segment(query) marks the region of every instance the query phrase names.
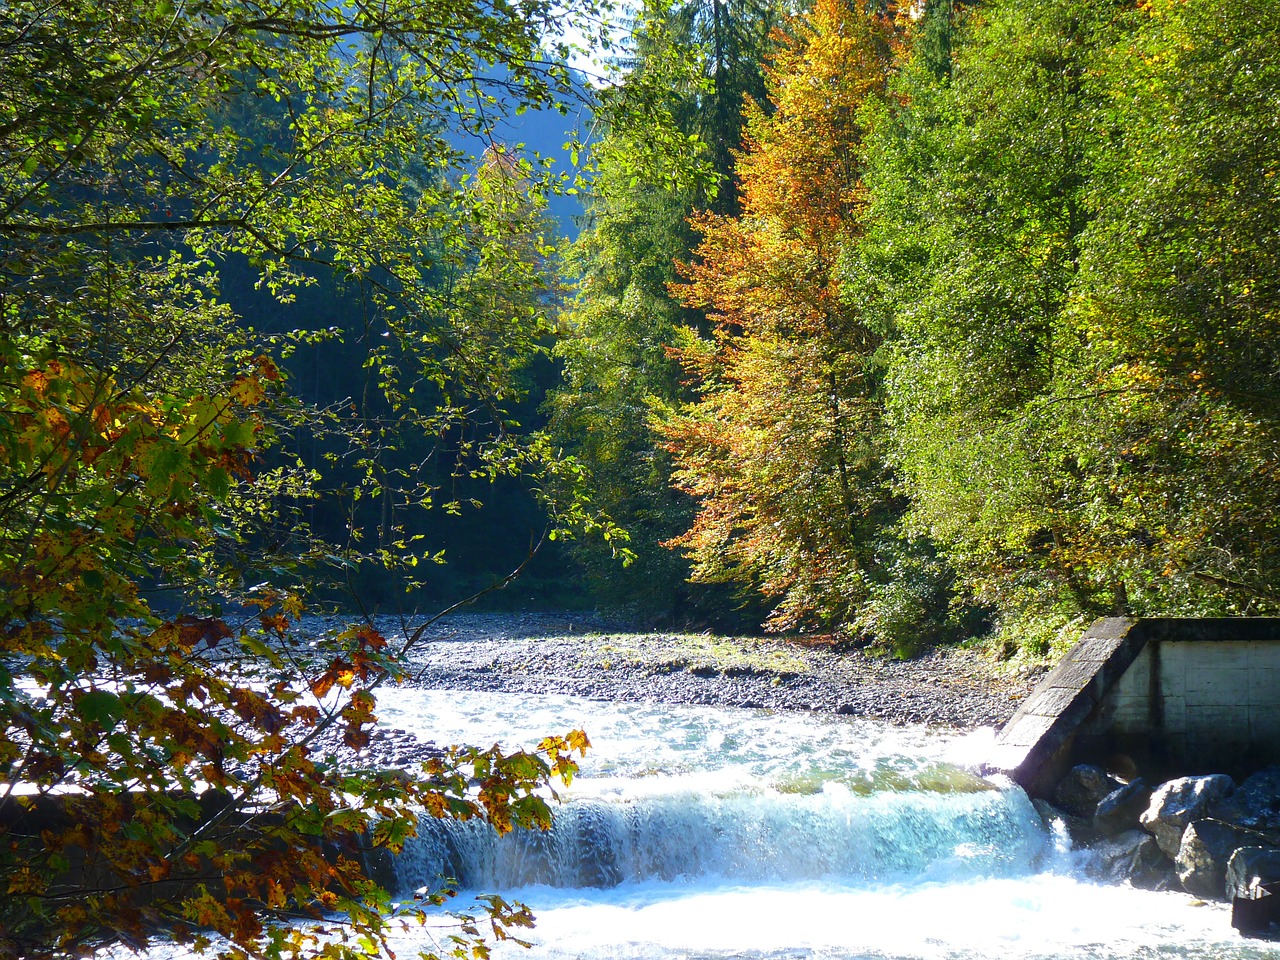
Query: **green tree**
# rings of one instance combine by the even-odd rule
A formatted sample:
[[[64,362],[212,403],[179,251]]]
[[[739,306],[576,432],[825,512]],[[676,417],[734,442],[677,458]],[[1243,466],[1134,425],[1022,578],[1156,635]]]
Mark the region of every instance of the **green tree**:
[[[685,563],[658,545],[660,541],[677,533],[690,515],[690,503],[669,488],[670,460],[654,441],[648,426],[651,399],[679,394],[678,367],[666,350],[688,318],[667,294],[666,284],[674,279],[674,261],[688,251],[687,198],[661,187],[628,184],[631,177],[605,160],[593,186],[592,210],[597,220],[575,244],[569,266],[579,275],[577,295],[561,318],[565,328],[554,349],[563,366],[563,383],[548,398],[552,430],[589,472],[594,497],[629,531],[625,569],[614,551],[584,540],[575,551],[597,594],[614,603],[637,604],[651,616],[676,614],[684,606]]]
[[[1265,571],[1273,561],[1269,476],[1275,457],[1272,367],[1256,357],[1272,355],[1274,306],[1264,293],[1276,272],[1267,233],[1270,113],[1259,107],[1270,77],[1270,32],[1209,2],[1147,7],[1052,1],[989,5],[966,15],[947,71],[922,47],[904,67],[871,151],[869,233],[847,273],[847,291],[898,331],[890,360],[889,405],[896,461],[911,501],[910,527],[938,544],[972,590],[997,610],[1006,639],[1041,654],[1060,628],[1106,613],[1206,613],[1268,609]],[[1218,148],[1231,159],[1230,170],[1209,159]]]
[[[377,684],[398,675],[402,653],[369,627],[353,627],[313,648],[293,631],[309,564],[351,565],[362,552],[408,567],[431,557],[434,545],[386,536],[370,547],[318,542],[303,521],[323,482],[288,446],[298,431],[335,430],[344,440],[334,456],[357,470],[351,498],[388,494],[447,504],[434,484],[379,474],[373,454],[386,421],[450,442],[468,472],[535,476],[557,527],[591,519],[544,439],[519,432],[507,411],[521,396],[519,369],[551,330],[535,208],[511,203],[511,182],[453,148],[445,129],[488,140],[496,113],[549,103],[570,89],[570,77],[541,37],[564,12],[548,4],[387,3],[368,9],[312,2],[19,3],[0,10],[0,550],[0,805],[0,954],[70,957],[113,941],[142,945],[159,927],[202,947],[214,933],[251,956],[377,952],[389,904],[357,855],[366,842],[397,850],[420,816],[485,817],[499,830],[548,820],[539,789],[552,776],[570,777],[585,737],[549,738],[537,754],[461,750],[404,774],[351,768],[317,746],[326,730],[361,748],[375,719]],[[289,399],[280,358],[317,331],[262,338],[232,313],[219,290],[222,269],[242,257],[265,290],[285,304],[324,274],[365,290],[365,362],[380,398],[376,409],[309,410]],[[491,911],[498,936],[529,916],[495,899]],[[519,161],[521,184],[536,195],[546,182],[535,163]],[[337,915],[342,923],[293,928],[273,920]],[[259,103],[280,120],[270,136],[254,135]]]
[[[781,6],[764,0],[693,0],[674,10],[683,37],[704,51],[702,73],[710,82],[710,88],[690,104],[694,109],[691,119],[693,129],[708,146],[716,181],[715,194],[699,205],[726,215],[738,212],[739,189],[735,174],[735,154],[741,148],[745,108],[748,103],[768,103],[764,65],[771,52],[770,34],[780,24]]]
[[[907,64],[897,90],[905,104],[882,129],[868,180],[873,199],[865,262],[850,279],[855,295],[889,302],[886,320],[899,331],[890,360],[889,407],[899,469],[911,500],[914,531],[939,543],[970,585],[1008,619],[1022,614],[1068,618],[1083,608],[1108,609],[1113,599],[1107,585],[1090,579],[1059,553],[1075,497],[1073,468],[1060,445],[1047,439],[1045,426],[1070,423],[1061,412],[1039,404],[1050,395],[1075,340],[1061,321],[1079,265],[1080,237],[1091,216],[1086,194],[1100,135],[1097,119],[1104,97],[1098,71],[1110,43],[1124,31],[1128,7],[1053,1],[1029,4],[994,4],[967,15],[948,73],[919,53]]]
[[[1082,421],[1098,423],[1078,444],[1101,520],[1092,534],[1132,611],[1243,615],[1275,612],[1280,601],[1276,471],[1280,453],[1280,163],[1275,147],[1280,118],[1272,106],[1280,95],[1280,9],[1273,3],[1247,13],[1217,0],[1150,4],[1132,36],[1117,44],[1107,65],[1109,126],[1120,142],[1097,158],[1099,174],[1089,202],[1097,214],[1082,238],[1081,272],[1069,312],[1084,344],[1072,387]]]
[[[692,212],[711,203],[724,210],[736,206],[730,153],[740,144],[742,98],[762,86],[760,60],[773,15],[768,5],[728,5],[717,2],[650,9],[637,25],[630,71],[615,94],[625,103],[631,96],[650,103],[654,89],[679,136],[679,164],[652,165],[674,151],[659,151],[646,124],[613,127],[591,148],[598,172],[592,184],[584,230],[567,263],[578,289],[564,313],[556,355],[562,360],[564,385],[549,397],[553,433],[587,469],[593,496],[630,534],[630,567],[621,570],[614,555],[594,542],[584,542],[575,551],[600,596],[611,602],[632,605],[650,617],[690,619],[725,618],[732,599],[721,593],[688,587],[688,562],[659,545],[687,527],[693,516],[692,500],[670,487],[671,459],[649,428],[651,405],[674,402],[683,395],[678,364],[668,351],[681,329],[706,325],[700,311],[681,306],[667,289],[678,277],[674,264],[688,257],[697,237],[686,221]]]

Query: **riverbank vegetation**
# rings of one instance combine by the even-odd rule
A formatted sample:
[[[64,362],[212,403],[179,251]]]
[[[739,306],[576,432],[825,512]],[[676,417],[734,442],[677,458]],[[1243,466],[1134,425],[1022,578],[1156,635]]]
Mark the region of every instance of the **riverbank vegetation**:
[[[898,653],[981,634],[1035,657],[1098,614],[1261,614],[1280,608],[1280,9],[1203,1],[868,4],[701,0],[638,9],[612,85],[593,88],[567,67],[560,5],[412,2],[338,8],[311,0],[101,4],[18,0],[0,11],[0,715],[6,842],[0,845],[0,953],[71,955],[112,939],[141,944],[158,925],[198,939],[215,930],[251,953],[310,951],[311,928],[263,925],[263,917],[345,912],[349,951],[375,950],[386,901],[350,851],[373,819],[394,848],[423,804],[440,815],[538,823],[546,809],[532,791],[554,773],[570,776],[580,735],[548,739],[543,757],[463,752],[404,779],[344,769],[307,748],[317,729],[337,727],[358,748],[372,723],[376,686],[399,671],[402,655],[365,622],[317,644],[290,629],[305,608],[338,602],[358,614],[450,604],[525,572],[553,599],[626,608],[641,618],[848,634]],[[519,145],[538,117],[580,115],[557,135],[581,180]],[[582,197],[581,234],[566,246],[548,204]],[[607,43],[606,8],[574,3],[576,29]],[[67,814],[52,814],[17,789],[72,793]],[[258,830],[233,848],[222,829],[231,821]],[[500,925],[523,916],[494,901]]]
[[[157,932],[235,956],[366,955],[384,946],[389,904],[360,854],[369,845],[398,850],[422,814],[489,821],[498,831],[548,822],[547,781],[570,778],[585,735],[550,736],[535,753],[456,749],[405,772],[355,768],[316,746],[324,734],[357,751],[369,739],[379,683],[398,676],[411,636],[397,650],[366,621],[322,638],[300,637],[292,626],[307,605],[346,589],[354,605],[375,565],[412,587],[440,556],[405,514],[464,512],[474,481],[525,482],[539,493],[540,535],[581,527],[616,533],[585,504],[572,467],[514,421],[526,374],[552,333],[553,245],[541,207],[556,177],[496,142],[502,118],[571,101],[576,82],[543,38],[558,13],[551,4],[388,3],[338,8],[324,2],[17,3],[0,10],[0,548],[0,957],[83,956],[110,942],[142,947]],[[495,898],[485,906],[491,938],[526,925],[528,914]],[[473,920],[448,933],[442,951],[482,949]],[[399,915],[442,901],[443,890],[426,890]],[[598,9],[579,7],[581,29],[594,30]]]
[[[1280,278],[1276,24],[1218,2],[957,4],[941,0],[914,11],[824,3],[785,19],[760,52],[766,96],[748,101],[729,202],[721,209],[646,183],[596,194],[580,249],[589,259],[569,319],[564,403],[592,384],[595,424],[553,419],[606,493],[625,476],[626,498],[606,499],[635,542],[661,540],[684,553],[694,582],[732,585],[765,599],[771,628],[849,631],[904,654],[924,643],[992,631],[1007,651],[1040,656],[1098,615],[1245,615],[1276,612],[1277,470],[1280,465]],[[657,464],[685,497],[657,520],[636,492],[635,464]],[[652,262],[666,275],[601,282],[598,271]],[[656,344],[651,362],[624,351],[638,341]],[[650,230],[615,229],[643,210]]]

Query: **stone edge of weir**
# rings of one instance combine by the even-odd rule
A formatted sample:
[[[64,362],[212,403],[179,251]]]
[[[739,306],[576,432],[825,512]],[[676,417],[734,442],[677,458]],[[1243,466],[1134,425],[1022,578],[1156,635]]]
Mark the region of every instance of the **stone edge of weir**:
[[[1237,775],[1280,761],[1280,618],[1102,618],[1093,623],[1078,642],[1034,690],[997,736],[982,772],[1006,774],[1034,797],[1047,797],[1068,769],[1083,762],[1158,778],[1215,772]]]

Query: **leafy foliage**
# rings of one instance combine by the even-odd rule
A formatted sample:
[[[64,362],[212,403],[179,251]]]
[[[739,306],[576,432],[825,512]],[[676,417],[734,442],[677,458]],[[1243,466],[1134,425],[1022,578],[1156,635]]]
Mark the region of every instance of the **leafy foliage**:
[[[858,236],[858,215],[865,200],[861,179],[864,103],[883,94],[893,41],[892,23],[825,0],[807,17],[789,21],[769,72],[771,112],[756,103],[747,107],[746,147],[737,160],[743,212],[738,217],[703,213],[692,221],[702,237],[678,294],[686,305],[706,310],[716,326],[711,338],[683,330],[676,346],[685,373],[698,388],[700,399],[663,412],[660,428],[677,463],[677,484],[699,500],[699,511],[692,529],[673,541],[692,555],[696,579],[752,583],[779,602],[769,623],[780,630],[810,621],[842,623],[867,595],[865,555],[872,531],[883,525],[892,498],[878,448],[876,377],[870,361],[880,339],[841,299],[835,270],[842,248]]]
[[[792,22],[773,59],[768,102],[746,105],[746,143],[734,165],[741,207],[692,217],[701,239],[675,289],[685,310],[709,315],[715,330],[686,323],[652,291],[602,324],[633,344],[635,325],[621,315],[664,317],[657,330],[681,361],[693,400],[670,389],[647,392],[676,467],[676,485],[700,504],[689,530],[671,541],[693,559],[695,580],[754,585],[777,603],[770,625],[844,624],[908,652],[923,639],[980,631],[991,612],[1010,643],[1038,654],[1090,617],[1108,613],[1256,613],[1274,609],[1275,425],[1274,84],[1273,21],[1246,17],[1214,0],[1141,6],[1056,0],[975,6],[938,0],[894,25],[866,30],[861,16],[831,2]],[[635,227],[633,204],[614,243],[584,250],[594,269],[623,278],[653,260],[648,231]]]
[[[923,638],[981,629],[979,599],[1011,638],[1039,651],[1096,613],[1259,613],[1277,610],[1278,525],[1280,10],[1213,1],[924,3],[917,23],[884,6],[820,0],[766,40],[776,8],[738,0],[646,5],[626,77],[605,92],[589,227],[570,258],[578,293],[562,316],[559,254],[543,201],[566,185],[541,161],[495,143],[503,115],[563,105],[581,90],[542,37],[566,12],[555,5],[392,0],[370,9],[304,1],[11,2],[0,13],[0,599],[1,953],[79,955],[111,940],[140,945],[161,925],[204,947],[213,933],[249,955],[376,952],[389,905],[359,858],[361,843],[398,848],[419,815],[487,818],[499,831],[547,819],[540,784],[571,777],[582,734],[546,740],[539,755],[461,750],[401,777],[349,767],[325,743],[360,749],[405,650],[358,626],[311,647],[293,627],[320,567],[353,584],[373,562],[424,588],[442,547],[425,536],[421,512],[462,513],[478,482],[519,480],[539,494],[547,537],[595,529],[608,556],[635,557],[640,596],[674,595],[684,559],[655,549],[658,538],[683,549],[697,581],[751,586],[774,603],[770,627],[847,626],[908,652]],[[304,404],[291,395],[290,361],[319,343],[359,388]],[[550,433],[529,429],[531,361],[550,363],[552,341],[566,381],[549,402]],[[294,330],[267,310],[341,298],[352,319]],[[493,898],[494,934],[529,923],[527,911]],[[588,0],[572,12],[595,34],[604,10]],[[449,948],[476,950],[470,921]],[[297,915],[325,920],[319,928],[275,925]]]
[[[1273,33],[1211,1],[1143,7],[1052,1],[991,5],[965,19],[948,70],[920,54],[907,64],[895,89],[900,99],[879,129],[868,181],[875,197],[860,261],[849,264],[848,288],[898,330],[889,376],[890,432],[911,503],[911,526],[939,544],[970,586],[997,608],[1013,642],[1030,617],[1061,625],[1104,613],[1245,613],[1274,609],[1269,586],[1274,537],[1275,388],[1273,305],[1265,291],[1277,271],[1270,244],[1275,156],[1261,147],[1275,115],[1259,105],[1274,92]]]
[[[1152,4],[1135,37],[1113,50],[1109,71],[1110,128],[1123,131],[1123,149],[1099,158],[1099,187],[1091,198],[1098,215],[1084,236],[1079,292],[1072,306],[1073,320],[1088,339],[1086,390],[1097,392],[1104,456],[1087,471],[1112,498],[1109,536],[1129,540],[1111,559],[1135,611],[1171,610],[1255,615],[1279,609],[1276,469],[1280,463],[1280,247],[1277,243],[1280,160],[1274,147],[1280,121],[1272,107],[1280,96],[1280,63],[1275,5],[1250,17],[1224,3]]]
[[[554,284],[539,203],[555,179],[535,162],[494,151],[480,164],[452,145],[459,134],[489,143],[498,114],[556,102],[573,87],[560,51],[544,51],[542,36],[564,13],[550,4],[393,3],[339,9],[321,2],[16,3],[0,18],[0,505],[0,776],[4,785],[0,851],[0,955],[78,956],[112,940],[140,946],[161,927],[204,948],[215,933],[232,955],[362,955],[379,950],[389,904],[358,855],[365,842],[396,850],[425,810],[437,816],[486,818],[498,830],[546,823],[546,781],[571,778],[584,735],[547,739],[537,755],[462,750],[403,774],[353,768],[323,742],[363,748],[376,717],[376,686],[398,675],[401,650],[366,626],[314,643],[293,628],[315,565],[345,570],[367,558],[410,569],[436,553],[389,517],[375,544],[360,540],[360,501],[450,507],[430,461],[380,456],[415,431],[453,455],[452,470],[485,477],[525,475],[543,492],[553,529],[607,525],[582,500],[572,467],[512,420],[523,364],[545,349]],[[370,392],[318,411],[289,399],[284,361],[292,349],[342,332],[305,330],[264,338],[233,314],[219,281],[236,264],[249,264],[263,290],[285,305],[324,275],[363,291],[363,352],[348,361],[371,372]],[[312,535],[307,508],[334,495],[316,468],[343,474],[350,541],[334,545]],[[289,444],[302,433],[327,434],[332,464],[305,463]],[[495,932],[528,920],[523,910],[493,900]],[[320,928],[276,924],[294,917],[329,918]],[[580,4],[589,29],[600,10]]]

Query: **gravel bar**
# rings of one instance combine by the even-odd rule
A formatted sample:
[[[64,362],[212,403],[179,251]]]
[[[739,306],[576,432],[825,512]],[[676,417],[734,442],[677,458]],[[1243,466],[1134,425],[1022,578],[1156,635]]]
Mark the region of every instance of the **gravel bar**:
[[[960,648],[935,650],[905,662],[803,638],[745,637],[638,631],[598,615],[570,613],[459,614],[433,625],[410,654],[417,687],[476,691],[551,692],[604,700],[698,704],[828,712],[904,723],[924,723],[966,729],[1003,725],[1035,684],[1035,676],[1010,677],[996,672],[990,660],[979,651]],[[379,623],[388,635],[402,634],[403,627]]]

